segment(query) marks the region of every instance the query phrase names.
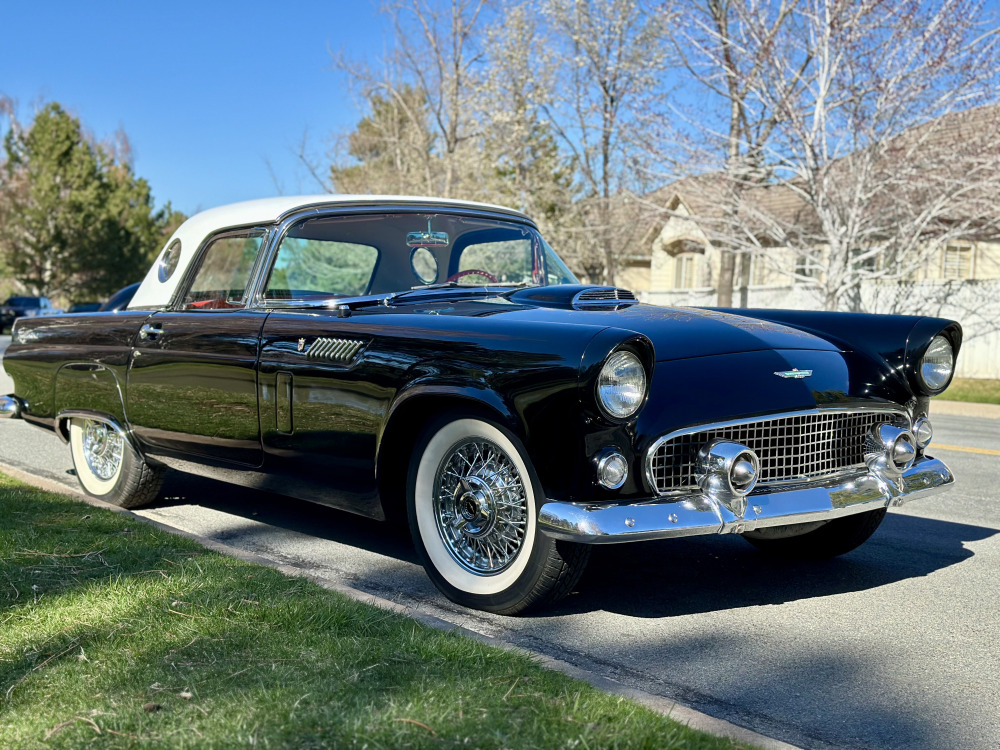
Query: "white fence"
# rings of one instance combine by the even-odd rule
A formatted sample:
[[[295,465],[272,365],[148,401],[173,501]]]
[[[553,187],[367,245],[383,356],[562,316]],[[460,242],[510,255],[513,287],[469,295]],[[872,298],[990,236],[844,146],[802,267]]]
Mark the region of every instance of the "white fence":
[[[890,284],[865,283],[861,289],[862,309],[872,312],[923,315],[953,319],[961,323],[964,330],[964,341],[957,367],[958,377],[1000,379],[1000,279],[956,282],[921,282]],[[780,309],[821,309],[819,295],[810,287],[797,285],[788,287],[750,288],[748,298],[748,307]],[[714,306],[716,302],[714,289],[649,292],[639,294],[643,301],[665,306]]]

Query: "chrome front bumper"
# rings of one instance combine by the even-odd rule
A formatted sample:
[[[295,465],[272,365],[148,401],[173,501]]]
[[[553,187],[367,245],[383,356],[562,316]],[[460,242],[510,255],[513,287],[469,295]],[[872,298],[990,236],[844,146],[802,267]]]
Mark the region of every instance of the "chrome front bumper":
[[[921,457],[896,481],[886,481],[867,472],[817,485],[750,494],[744,518],[738,517],[722,504],[701,493],[661,498],[625,505],[605,505],[559,502],[546,502],[540,509],[539,528],[553,538],[591,544],[616,543],[708,534],[741,533],[767,527],[821,521],[890,506],[897,506],[914,499],[946,489],[955,480],[945,463],[931,457]]]

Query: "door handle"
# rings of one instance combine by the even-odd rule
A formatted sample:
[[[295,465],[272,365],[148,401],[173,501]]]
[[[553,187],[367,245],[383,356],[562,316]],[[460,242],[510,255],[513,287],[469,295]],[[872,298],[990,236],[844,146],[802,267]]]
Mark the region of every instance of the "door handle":
[[[160,324],[149,324],[147,323],[142,326],[139,333],[140,339],[144,340],[151,339],[155,339],[162,331]]]

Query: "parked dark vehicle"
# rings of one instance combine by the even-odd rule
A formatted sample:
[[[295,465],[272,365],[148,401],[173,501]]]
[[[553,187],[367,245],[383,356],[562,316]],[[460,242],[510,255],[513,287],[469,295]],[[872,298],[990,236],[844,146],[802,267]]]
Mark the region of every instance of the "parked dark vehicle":
[[[28,318],[40,316],[59,314],[65,311],[53,306],[48,298],[43,296],[11,296],[0,307],[0,334],[12,327],[15,320],[24,317]]]
[[[104,303],[98,309],[102,312],[115,312],[123,310],[127,308],[139,287],[141,282],[137,282],[124,287],[117,291]]]
[[[87,302],[85,303],[75,303],[71,305],[67,312],[70,313],[95,312],[101,308],[102,303],[98,302]]]
[[[592,545],[704,534],[739,534],[765,552],[792,557],[827,557],[849,552],[878,528],[888,507],[946,488],[954,480],[947,466],[930,455],[929,399],[949,386],[963,333],[957,323],[937,318],[762,310],[670,309],[644,305],[625,289],[579,284],[524,214],[498,207],[442,200],[328,196],[257,201],[211,210],[189,219],[172,237],[126,309],[119,313],[19,320],[4,361],[17,393],[0,399],[0,412],[54,431],[68,444],[84,491],[127,508],[155,501],[167,466],[376,517],[407,519],[420,557],[434,583],[456,603],[509,614],[551,601],[573,589]]]

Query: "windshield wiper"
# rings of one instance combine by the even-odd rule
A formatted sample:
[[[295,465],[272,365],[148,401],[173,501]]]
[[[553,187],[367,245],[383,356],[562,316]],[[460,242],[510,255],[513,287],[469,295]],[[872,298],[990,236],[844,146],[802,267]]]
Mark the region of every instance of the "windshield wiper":
[[[394,293],[385,298],[384,304],[388,306],[394,302],[413,296],[420,296],[422,292],[433,291],[460,289],[477,296],[484,295],[493,295],[498,288],[506,291],[529,286],[533,286],[533,284],[522,282],[490,282],[480,285],[461,284],[456,281],[448,281],[440,283],[413,287],[409,290]]]
[[[523,282],[499,282],[482,285],[465,285],[453,280],[434,284],[417,286],[407,290],[386,294],[346,297],[332,294],[308,300],[266,300],[266,306],[273,309],[336,309],[342,316],[345,311],[377,306],[391,306],[394,302],[414,296],[434,299],[434,294],[420,294],[426,292],[460,289],[477,296],[497,294],[497,289],[502,289],[504,294],[516,289],[535,286],[535,284]]]

